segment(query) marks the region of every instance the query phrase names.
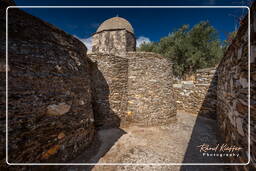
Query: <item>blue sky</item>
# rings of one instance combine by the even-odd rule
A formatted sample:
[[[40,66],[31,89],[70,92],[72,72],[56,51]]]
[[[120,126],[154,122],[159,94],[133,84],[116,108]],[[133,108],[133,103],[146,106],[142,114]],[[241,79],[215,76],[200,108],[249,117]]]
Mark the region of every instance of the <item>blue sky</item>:
[[[65,8],[61,9],[51,8],[37,8],[31,9],[23,9],[23,10],[46,21],[77,37],[87,45],[90,50],[91,41],[90,37],[96,30],[100,23],[107,19],[118,15],[128,20],[132,25],[135,31],[135,35],[138,40],[138,44],[142,41],[159,41],[160,38],[167,35],[174,30],[185,24],[189,24],[191,27],[201,21],[208,21],[218,30],[221,40],[227,39],[226,38],[227,33],[232,32],[238,25],[238,17],[247,13],[247,9],[227,9],[229,8],[221,9],[201,9],[197,8],[193,9],[187,9],[183,8],[175,9],[171,8],[167,9],[163,9],[149,8],[145,9],[125,8],[91,9],[85,8],[81,9]],[[207,0],[203,1],[195,0],[179,1],[175,0],[171,1],[165,1],[161,0],[155,1],[151,0],[143,1],[145,0],[137,1],[133,0],[127,1],[116,1],[118,0],[106,1],[99,0],[89,1],[75,0],[71,1],[63,0],[59,1],[53,0],[46,0],[42,1],[38,0],[15,0],[16,4],[20,6],[25,5],[35,5],[39,6],[46,5],[56,5],[60,6],[75,5],[142,5],[146,5],[148,6],[155,5],[221,5],[237,6],[238,5],[247,5],[247,3],[237,0]]]

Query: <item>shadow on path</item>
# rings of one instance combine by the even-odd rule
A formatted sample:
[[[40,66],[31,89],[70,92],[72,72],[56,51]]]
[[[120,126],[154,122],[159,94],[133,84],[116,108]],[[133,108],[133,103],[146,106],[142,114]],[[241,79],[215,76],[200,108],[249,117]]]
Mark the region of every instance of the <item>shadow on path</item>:
[[[98,163],[99,159],[107,153],[111,148],[125,132],[121,129],[117,128],[109,128],[107,129],[101,129],[96,132],[96,135],[92,145],[82,153],[82,154],[72,161],[70,162],[72,163]],[[74,171],[72,170],[79,171],[90,171],[94,166],[93,164],[92,165],[82,166],[68,166],[63,168],[62,170],[65,171]]]
[[[185,153],[184,158],[182,163],[224,163],[223,158],[215,156],[207,156],[207,154],[202,151],[200,153],[200,145],[209,145],[209,147],[215,147],[221,140],[219,139],[217,123],[216,116],[216,110],[217,96],[216,92],[217,88],[217,69],[213,77],[206,95],[195,122],[191,136]],[[226,170],[226,168],[222,166],[198,166],[200,165],[194,166],[188,166],[183,165],[180,169],[180,171],[186,171],[195,170],[199,171],[207,169],[207,171],[215,171],[216,169],[220,170]],[[207,153],[213,153],[211,150]]]
[[[122,135],[126,133],[126,132],[119,128],[120,124],[120,119],[116,113],[111,109],[109,101],[109,95],[110,93],[109,86],[102,73],[98,68],[96,61],[95,63],[89,60],[89,64],[91,73],[92,104],[94,116],[96,133],[94,139],[89,147],[84,151],[75,159],[68,163],[97,163],[101,157],[105,155],[118,140]],[[85,166],[67,166],[62,168],[62,170],[81,170],[86,171],[92,169],[94,165],[93,164]]]

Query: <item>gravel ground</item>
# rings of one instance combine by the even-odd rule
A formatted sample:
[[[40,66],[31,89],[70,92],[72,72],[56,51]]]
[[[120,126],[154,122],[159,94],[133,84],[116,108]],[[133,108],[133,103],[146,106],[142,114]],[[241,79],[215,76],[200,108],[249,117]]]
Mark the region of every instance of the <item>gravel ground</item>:
[[[199,148],[196,146],[203,144],[203,143],[216,145],[218,142],[216,132],[216,122],[213,120],[182,112],[178,112],[177,117],[177,121],[178,122],[163,126],[145,127],[132,126],[118,129],[119,128],[103,129],[98,131],[97,136],[97,141],[91,149],[85,152],[75,160],[72,162],[93,163],[120,163],[147,164],[151,163],[158,164],[157,166],[153,165],[141,165],[137,166],[133,165],[121,165],[115,166],[111,165],[83,166],[75,166],[66,168],[63,170],[76,171],[85,171],[89,170],[96,171],[152,171],[199,171],[203,170],[212,171],[222,171],[227,170],[222,166],[182,166],[178,165],[172,166],[164,165],[164,163],[209,163],[224,162],[220,157],[205,157],[199,152]]]

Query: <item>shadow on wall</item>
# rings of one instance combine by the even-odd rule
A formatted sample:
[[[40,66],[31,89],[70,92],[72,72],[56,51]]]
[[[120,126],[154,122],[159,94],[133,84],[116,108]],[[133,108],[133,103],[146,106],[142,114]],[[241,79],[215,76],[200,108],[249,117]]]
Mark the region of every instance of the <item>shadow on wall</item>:
[[[211,119],[216,120],[217,118],[216,110],[217,104],[217,90],[218,72],[218,68],[216,68],[216,70],[213,76],[206,94],[202,104],[198,113],[198,116],[202,116]]]
[[[126,133],[126,132],[119,128],[120,124],[120,119],[115,112],[111,109],[109,101],[109,86],[103,75],[97,66],[97,61],[95,63],[88,59],[91,73],[92,93],[92,103],[94,115],[96,131],[96,135],[95,136],[92,144],[75,159],[69,163],[98,163],[101,157],[105,155],[118,140],[122,135]],[[86,166],[71,166],[63,167],[62,170],[79,169],[87,171],[91,170],[94,166],[93,164]]]
[[[251,150],[251,160],[249,165],[242,166],[232,165],[230,166],[230,170],[243,170],[247,171],[256,170],[255,157],[256,152],[254,147],[255,143],[255,113],[255,78],[253,74],[255,75],[255,52],[255,38],[256,8],[256,2],[254,2],[251,7],[251,33],[251,49],[248,49],[248,14],[241,22],[236,36],[226,51],[217,69],[218,78],[217,87],[217,101],[216,105],[217,121],[219,136],[227,146],[241,148],[241,149],[230,152],[237,155],[235,156],[221,157],[222,162],[229,163],[237,163],[246,164],[248,161],[248,145],[249,127],[251,130],[250,134],[251,138],[250,140]],[[202,136],[198,135],[196,129],[202,123],[199,123],[200,113],[199,114],[198,119],[192,134],[190,142],[183,162],[193,162],[190,158],[196,145],[192,142]],[[250,115],[251,120],[249,126],[248,115],[248,98],[250,98],[250,106],[249,110],[251,110]],[[248,87],[249,80],[250,78],[251,96],[248,93]],[[251,76],[249,79],[248,71],[249,73],[248,63],[251,67]],[[249,56],[251,60],[248,60],[249,50],[251,50],[251,56]],[[225,151],[224,154],[230,154],[229,152]],[[215,157],[207,157],[211,159]]]
[[[191,135],[184,157],[182,164],[183,163],[223,163],[223,158],[217,157],[208,157],[206,153],[200,152],[200,147],[199,146],[205,144],[211,146],[209,147],[214,147],[218,144],[220,140],[219,141],[217,133],[218,131],[217,127],[216,112],[216,107],[217,97],[216,93],[217,87],[217,69],[207,91],[207,92],[197,116]],[[182,165],[180,171],[195,170],[203,170],[207,168],[208,171],[224,170],[222,166],[188,166]],[[207,153],[211,153],[210,151]]]
[[[92,104],[96,128],[104,128],[115,127],[119,127],[120,125],[121,120],[115,112],[111,109],[109,101],[109,95],[110,93],[109,86],[101,71],[99,70],[97,66],[97,62],[93,62],[89,59],[88,58],[89,61],[91,78],[92,98]]]

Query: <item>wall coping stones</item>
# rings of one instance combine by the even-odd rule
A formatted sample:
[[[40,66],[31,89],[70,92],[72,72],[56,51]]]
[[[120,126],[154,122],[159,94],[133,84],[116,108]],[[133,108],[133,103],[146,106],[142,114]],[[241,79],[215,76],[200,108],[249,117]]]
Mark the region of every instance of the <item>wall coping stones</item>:
[[[128,57],[129,56],[136,55],[138,57],[148,57],[161,58],[165,58],[161,55],[153,52],[127,52]]]

